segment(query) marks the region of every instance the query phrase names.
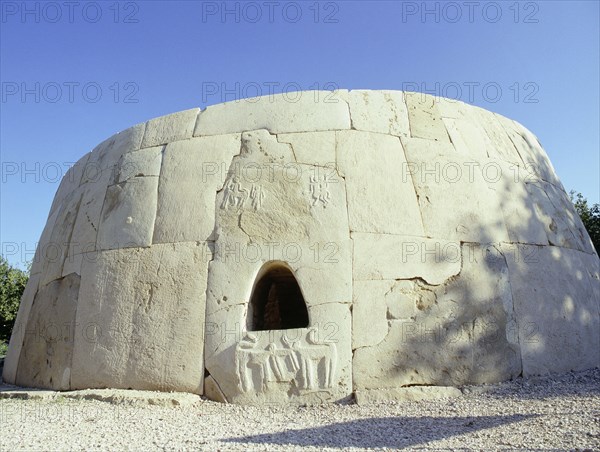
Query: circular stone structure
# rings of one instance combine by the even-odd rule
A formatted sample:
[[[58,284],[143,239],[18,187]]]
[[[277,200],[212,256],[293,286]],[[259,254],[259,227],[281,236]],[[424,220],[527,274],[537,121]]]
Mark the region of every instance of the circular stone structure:
[[[420,386],[448,387],[505,381],[514,377],[592,368],[599,365],[599,261],[589,237],[537,137],[515,121],[464,103],[406,91],[300,92],[235,101],[156,118],[112,136],[81,159],[65,175],[52,204],[20,306],[3,371],[4,381],[18,385],[65,390],[92,388],[122,388],[190,392],[233,403],[316,403],[345,400],[355,394],[359,401],[405,397]]]

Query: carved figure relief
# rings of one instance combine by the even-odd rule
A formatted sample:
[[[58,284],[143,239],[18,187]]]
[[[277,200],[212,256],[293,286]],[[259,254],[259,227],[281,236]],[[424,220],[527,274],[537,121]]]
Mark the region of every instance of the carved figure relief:
[[[267,332],[248,332],[237,346],[235,354],[236,366],[239,382],[239,388],[244,392],[252,391],[265,392],[270,382],[292,382],[298,389],[312,391],[332,387],[335,379],[337,353],[335,344],[319,341],[315,329],[310,330],[296,337],[290,338],[285,332],[279,340],[273,340]]]

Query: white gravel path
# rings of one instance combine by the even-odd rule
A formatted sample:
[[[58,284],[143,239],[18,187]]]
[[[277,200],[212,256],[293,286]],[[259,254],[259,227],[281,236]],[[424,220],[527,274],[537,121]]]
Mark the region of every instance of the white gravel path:
[[[115,403],[93,400],[74,400],[62,397],[38,400],[0,399],[0,451],[30,450],[297,450],[386,449],[409,448],[431,450],[481,449],[600,450],[600,368],[589,371],[526,380],[520,379],[505,384],[464,388],[462,398],[421,402],[386,403],[363,406],[353,404],[312,407],[244,407],[220,404],[201,399],[192,404],[173,406],[148,405],[148,398],[140,407],[138,398]]]

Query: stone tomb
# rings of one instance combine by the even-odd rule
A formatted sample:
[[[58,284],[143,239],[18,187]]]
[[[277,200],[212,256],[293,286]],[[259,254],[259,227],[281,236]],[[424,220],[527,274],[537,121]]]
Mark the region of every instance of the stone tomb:
[[[190,392],[233,403],[323,403],[357,398],[366,401],[405,397],[413,386],[433,386],[446,395],[464,384],[492,383],[523,376],[590,368],[600,365],[599,328],[600,273],[598,255],[538,139],[517,122],[464,103],[407,91],[306,92],[235,101],[157,118],[125,130],[97,146],[66,173],[50,209],[19,310],[2,376],[7,383],[51,389],[122,388]]]

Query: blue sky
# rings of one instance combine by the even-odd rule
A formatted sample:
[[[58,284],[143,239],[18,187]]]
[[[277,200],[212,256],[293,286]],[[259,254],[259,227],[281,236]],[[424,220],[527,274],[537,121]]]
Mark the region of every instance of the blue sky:
[[[107,137],[140,121],[197,106],[204,106],[240,97],[285,90],[325,88],[410,89],[451,96],[520,121],[540,138],[567,190],[579,190],[592,202],[600,202],[599,118],[599,1],[483,2],[342,1],[338,2],[230,2],[164,1],[109,2],[0,2],[0,77],[2,84],[0,128],[0,146],[2,163],[0,237],[3,252],[14,265],[30,258],[44,225],[62,170]]]

